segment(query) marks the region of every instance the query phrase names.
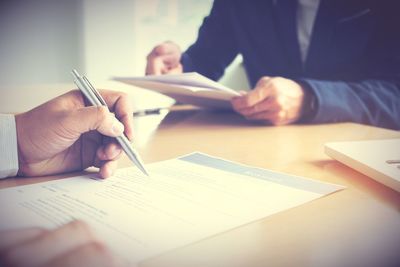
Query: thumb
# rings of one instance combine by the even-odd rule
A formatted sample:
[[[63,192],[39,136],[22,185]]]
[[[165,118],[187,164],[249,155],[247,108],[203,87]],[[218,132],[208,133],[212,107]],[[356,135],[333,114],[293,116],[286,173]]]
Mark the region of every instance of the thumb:
[[[163,62],[168,65],[173,66],[175,66],[179,64],[180,62],[180,56],[178,55],[172,54],[168,54],[170,55],[165,55],[161,56]]]
[[[99,107],[93,106],[89,107],[84,107],[76,110],[69,115],[65,126],[72,131],[81,134],[92,130],[96,130],[102,134],[107,136],[114,137],[119,136],[123,133],[124,129],[124,125],[116,119],[115,115],[108,111],[107,107],[101,106]]]

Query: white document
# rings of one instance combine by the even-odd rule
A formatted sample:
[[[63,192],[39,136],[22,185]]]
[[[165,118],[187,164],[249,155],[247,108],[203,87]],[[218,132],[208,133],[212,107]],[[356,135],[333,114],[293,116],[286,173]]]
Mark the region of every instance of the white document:
[[[384,184],[399,192],[400,192],[400,139],[388,139],[386,140],[378,140],[356,141],[341,142],[329,143],[325,145],[325,150],[326,154],[339,161],[374,179],[379,182]]]
[[[237,92],[222,85],[197,73],[191,73],[160,75],[153,75],[137,77],[116,77],[114,80],[137,86],[155,91],[168,96],[182,103],[214,108],[230,109],[230,99],[234,96],[239,95]]]
[[[340,186],[242,165],[199,153],[195,153],[178,158],[148,165],[149,177],[144,176],[135,168],[120,169],[112,178],[101,180],[88,176],[82,176],[0,190],[1,216],[0,229],[6,229],[33,226],[52,228],[62,225],[75,218],[81,219],[89,223],[100,237],[104,239],[113,251],[132,263],[136,263],[147,258],[234,228],[310,201],[344,188]]]

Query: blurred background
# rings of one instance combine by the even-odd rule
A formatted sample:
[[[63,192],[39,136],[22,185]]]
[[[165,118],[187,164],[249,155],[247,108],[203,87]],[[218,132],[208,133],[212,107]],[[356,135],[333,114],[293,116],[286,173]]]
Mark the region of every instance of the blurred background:
[[[84,74],[99,88],[107,88],[132,93],[135,100],[134,106],[138,109],[163,107],[174,102],[170,99],[149,91],[111,81],[110,78],[117,76],[144,76],[147,55],[155,45],[167,40],[173,41],[180,45],[183,51],[196,40],[198,30],[205,16],[209,14],[213,1],[208,0],[37,0],[0,0],[0,112],[19,112],[28,110],[75,87],[70,71],[74,68]],[[239,55],[234,62],[227,70],[220,82],[233,89],[247,89],[248,85]]]
[[[14,0],[0,2],[0,78],[2,85],[56,83],[71,82],[70,69],[76,68],[87,74],[92,79],[99,79],[103,80],[115,75],[121,76],[144,75],[145,57],[154,45],[166,40],[172,40],[179,44],[184,49],[195,40],[198,28],[210,9],[212,0],[119,0],[115,1],[105,0]]]

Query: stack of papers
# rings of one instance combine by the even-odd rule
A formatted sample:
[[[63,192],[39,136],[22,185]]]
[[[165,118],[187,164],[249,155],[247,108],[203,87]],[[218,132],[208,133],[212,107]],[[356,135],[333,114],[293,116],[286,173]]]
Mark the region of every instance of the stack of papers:
[[[325,150],[326,154],[348,166],[397,191],[400,192],[400,139],[387,139],[385,140],[372,140],[358,141],[336,142],[325,144]]]
[[[0,212],[1,216],[0,230],[32,226],[54,228],[75,219],[85,220],[95,230],[100,238],[104,239],[113,251],[131,263],[136,263],[155,255],[212,236],[290,208],[297,206],[342,189],[340,186],[244,165],[198,153],[193,153],[177,158],[147,165],[150,177],[145,176],[136,168],[121,169],[111,178],[103,180],[97,179],[93,176],[82,176],[0,190]]]
[[[114,80],[154,91],[168,96],[176,100],[181,103],[220,109],[231,109],[230,101],[232,97],[239,95],[238,92],[226,87],[195,72],[190,73],[161,75],[155,75],[136,77],[116,77]]]

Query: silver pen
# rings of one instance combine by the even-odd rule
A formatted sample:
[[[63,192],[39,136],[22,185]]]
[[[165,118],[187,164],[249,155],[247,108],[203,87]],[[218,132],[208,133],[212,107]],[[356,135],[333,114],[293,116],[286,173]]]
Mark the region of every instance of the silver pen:
[[[97,90],[96,90],[85,76],[81,76],[75,69],[71,71],[74,78],[74,82],[90,103],[95,106],[104,106],[108,107],[106,103]],[[123,133],[121,136],[115,137],[120,145],[129,158],[145,175],[149,176],[139,155],[130,143],[127,137]]]

